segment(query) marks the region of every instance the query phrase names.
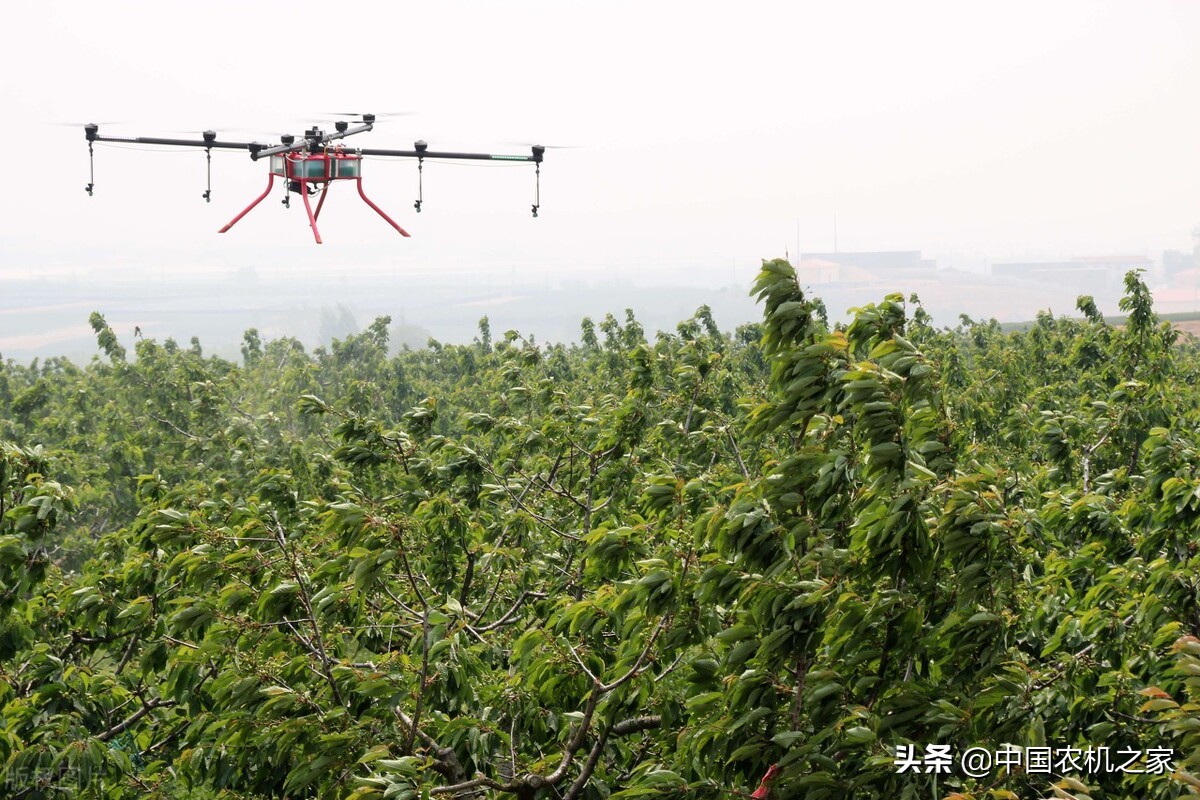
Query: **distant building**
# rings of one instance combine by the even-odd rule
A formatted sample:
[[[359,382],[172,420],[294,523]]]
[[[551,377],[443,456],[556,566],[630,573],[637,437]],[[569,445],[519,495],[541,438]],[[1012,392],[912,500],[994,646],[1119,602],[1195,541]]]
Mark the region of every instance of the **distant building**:
[[[799,280],[803,283],[811,284],[832,283],[843,281],[841,266],[837,263],[821,259],[809,258],[801,258],[794,266]]]
[[[1171,277],[1171,285],[1163,288],[1156,288],[1153,293],[1155,311],[1160,314],[1187,312],[1192,312],[1200,310],[1200,269],[1192,269],[1174,273]]]
[[[1195,254],[1172,250],[1168,250],[1163,253],[1162,259],[1163,271],[1169,276],[1195,269],[1200,266],[1197,262]]]
[[[846,267],[855,267],[875,273],[891,275],[898,273],[927,273],[936,270],[936,262],[931,259],[922,259],[920,251],[865,251],[861,252],[824,252],[802,253],[801,260],[823,261]]]
[[[803,258],[794,265],[798,278],[802,284],[811,285],[837,283],[848,283],[861,284],[878,282],[878,277],[873,273],[856,266],[843,264],[827,260],[815,258]]]
[[[1115,256],[1078,257],[1062,261],[1014,262],[992,264],[992,272],[994,276],[1021,280],[1034,281],[1068,288],[1085,293],[1121,291],[1125,274],[1132,270],[1151,270],[1154,264],[1148,257],[1133,255],[1117,255]]]
[[[978,319],[994,318],[1003,321],[1021,321],[1033,319],[1039,310],[1050,309],[1062,313],[1073,309],[1079,291],[1029,280],[964,272],[953,269],[937,269],[936,260],[923,258],[920,251],[888,251],[842,252],[804,252],[793,262],[801,286],[822,299],[834,319],[847,309],[879,302],[887,293],[899,293],[906,298],[916,295],[924,309],[941,325],[955,325],[963,313]]]

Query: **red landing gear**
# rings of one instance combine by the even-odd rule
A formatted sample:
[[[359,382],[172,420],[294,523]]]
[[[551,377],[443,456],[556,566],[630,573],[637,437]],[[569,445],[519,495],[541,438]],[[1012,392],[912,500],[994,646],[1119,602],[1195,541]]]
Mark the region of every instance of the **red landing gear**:
[[[288,181],[289,190],[300,193],[316,243],[322,244],[317,221],[331,183],[337,180],[355,180],[360,198],[400,234],[405,237],[411,236],[365,195],[362,185],[361,166],[361,156],[333,150],[321,153],[272,155],[268,184],[265,191],[218,232],[225,233],[268,196],[278,175]],[[309,200],[309,184],[323,184],[321,194],[314,212]]]

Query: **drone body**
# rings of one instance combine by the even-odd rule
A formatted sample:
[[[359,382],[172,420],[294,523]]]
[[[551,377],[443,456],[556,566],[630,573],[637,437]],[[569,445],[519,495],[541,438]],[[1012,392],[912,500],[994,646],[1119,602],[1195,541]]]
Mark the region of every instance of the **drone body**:
[[[365,195],[362,185],[362,155],[343,152],[340,147],[323,152],[309,153],[291,153],[270,156],[270,167],[267,186],[263,193],[219,231],[223,234],[270,194],[277,176],[287,180],[288,191],[298,193],[302,199],[317,244],[323,243],[316,223],[333,181],[354,180],[360,196],[366,203],[403,236],[411,236]],[[318,191],[317,186],[322,186],[315,211],[308,198]],[[285,197],[285,205],[289,198]]]
[[[410,235],[366,196],[362,184],[363,156],[418,159],[418,176],[422,176],[424,159],[462,159],[535,163],[536,182],[532,215],[537,218],[540,205],[540,167],[546,149],[538,144],[531,147],[531,155],[503,155],[476,153],[430,151],[424,141],[415,141],[413,150],[347,148],[340,140],[373,129],[376,117],[372,114],[362,114],[361,123],[352,127],[345,121],[335,122],[335,132],[327,133],[313,126],[300,139],[290,134],[282,136],[279,145],[272,146],[257,142],[218,141],[216,131],[205,130],[200,140],[148,137],[116,137],[101,135],[97,124],[83,126],[89,149],[89,159],[94,160],[94,142],[108,142],[203,148],[206,152],[209,171],[209,184],[202,196],[207,201],[211,200],[211,149],[243,149],[248,151],[252,160],[269,159],[268,183],[265,191],[218,232],[225,233],[269,195],[277,177],[283,179],[287,192],[300,194],[316,244],[323,243],[316,223],[329,189],[335,181],[353,180],[361,199],[405,238]],[[94,165],[86,189],[90,196],[94,190]],[[418,213],[422,210],[421,185],[419,181],[419,196],[413,205]],[[319,193],[320,197],[314,210],[308,198]],[[290,197],[285,194],[284,205],[290,205]]]

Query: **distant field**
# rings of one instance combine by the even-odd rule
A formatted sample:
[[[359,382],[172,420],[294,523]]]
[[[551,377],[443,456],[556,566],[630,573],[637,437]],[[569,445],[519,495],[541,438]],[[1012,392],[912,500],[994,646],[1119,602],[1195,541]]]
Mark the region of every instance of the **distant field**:
[[[1200,337],[1200,311],[1158,314],[1160,320],[1171,322],[1175,328],[1184,333]],[[1035,324],[1033,320],[1010,323],[1002,323],[1001,328],[1005,331],[1027,330]],[[1105,321],[1114,326],[1119,327],[1124,326],[1127,317],[1122,316],[1106,316]]]
[[[1200,337],[1200,318],[1189,319],[1177,321],[1173,320],[1176,328],[1183,332],[1191,335]]]
[[[94,338],[95,334],[90,326],[85,324],[61,328],[47,332],[6,336],[0,336],[0,353],[16,350],[38,350],[63,343]]]

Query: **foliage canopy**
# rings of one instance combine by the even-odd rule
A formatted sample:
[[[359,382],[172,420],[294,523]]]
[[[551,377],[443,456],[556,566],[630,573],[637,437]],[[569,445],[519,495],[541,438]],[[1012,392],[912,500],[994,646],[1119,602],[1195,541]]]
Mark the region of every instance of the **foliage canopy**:
[[[1157,322],[1145,284],[1127,276],[1124,327],[1109,326],[1090,298],[1079,298],[1080,321],[1042,315],[1030,329],[1005,335],[993,320],[935,330],[916,299],[890,295],[834,327],[785,261],[766,261],[753,289],[764,307],[763,322],[723,334],[706,309],[652,340],[631,315],[584,322],[580,344],[542,346],[512,330],[494,339],[485,319],[474,343],[388,355],[388,318],[315,352],[247,330],[240,364],[204,355],[199,345],[140,340],[129,354],[99,313],[91,321],[106,360],[0,365],[0,750],[7,797],[86,797],[371,798],[718,798],[746,796],[774,763],[773,798],[1175,797],[1200,790],[1200,464],[1197,346]],[[981,777],[896,772],[897,746],[1005,746],[1171,748],[1174,768],[1162,774],[1042,775],[1015,770]]]

